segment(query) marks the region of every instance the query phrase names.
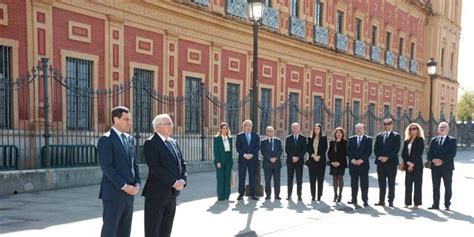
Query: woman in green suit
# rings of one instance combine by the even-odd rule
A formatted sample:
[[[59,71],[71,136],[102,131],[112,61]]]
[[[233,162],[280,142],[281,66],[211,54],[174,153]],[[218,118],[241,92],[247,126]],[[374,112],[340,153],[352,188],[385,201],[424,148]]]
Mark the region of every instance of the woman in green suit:
[[[220,126],[220,130],[214,138],[214,164],[216,168],[217,186],[217,195],[219,201],[228,200],[230,195],[231,185],[231,173],[233,164],[232,153],[232,138],[229,136],[231,135],[228,124],[223,121]]]

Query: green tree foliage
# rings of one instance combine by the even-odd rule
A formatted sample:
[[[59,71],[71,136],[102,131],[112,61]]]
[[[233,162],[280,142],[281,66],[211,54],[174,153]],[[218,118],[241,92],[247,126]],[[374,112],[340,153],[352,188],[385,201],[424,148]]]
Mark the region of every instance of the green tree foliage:
[[[466,120],[468,118],[473,118],[474,112],[474,91],[468,91],[463,94],[460,99],[457,105],[457,119],[461,120],[462,119]]]

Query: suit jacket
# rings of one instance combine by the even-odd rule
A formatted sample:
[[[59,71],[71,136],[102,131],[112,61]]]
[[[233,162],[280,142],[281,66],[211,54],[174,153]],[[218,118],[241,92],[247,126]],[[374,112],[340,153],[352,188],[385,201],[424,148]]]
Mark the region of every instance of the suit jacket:
[[[263,157],[263,165],[262,165],[264,169],[268,168],[272,168],[275,167],[280,168],[282,167],[280,159],[283,151],[282,144],[280,139],[274,137],[273,140],[273,150],[270,142],[268,138],[261,140],[261,150],[260,150]],[[277,157],[277,162],[273,163],[269,160],[273,157]]]
[[[166,200],[171,197],[179,195],[179,191],[177,191],[172,187],[178,179],[187,180],[186,163],[178,146],[175,140],[170,139],[176,151],[179,161],[174,157],[172,151],[167,147],[165,143],[157,133],[146,140],[144,144],[144,156],[149,172],[145,186],[141,195],[153,199]]]
[[[456,138],[451,136],[447,136],[442,146],[439,146],[441,136],[436,136],[431,140],[427,156],[427,160],[431,162],[434,159],[440,159],[444,162],[441,166],[437,167],[433,164],[431,165],[431,169],[437,169],[454,170],[454,157],[456,156],[457,148]]]
[[[134,141],[132,137],[125,133],[130,153],[127,153],[121,139],[113,129],[111,129],[100,138],[97,145],[99,161],[103,173],[99,196],[102,200],[109,201],[126,201],[131,196],[121,190],[126,184],[132,185],[140,184],[139,169],[135,158]],[[133,177],[132,170],[131,172],[133,166],[135,177]]]
[[[422,137],[418,137],[413,141],[410,154],[408,154],[408,148],[409,140],[404,140],[404,145],[402,151],[402,158],[405,165],[405,170],[408,170],[408,167],[407,162],[412,162],[414,165],[414,169],[418,170],[423,169],[423,163],[422,156],[424,149],[424,140]]]
[[[332,162],[336,162],[336,161],[340,163],[340,166],[337,168],[347,168],[347,140],[343,139],[337,145],[337,152],[335,148],[336,144],[336,141],[330,141],[330,143],[328,153],[328,165],[332,167],[330,163]]]
[[[384,138],[384,132],[380,133],[376,136],[376,140],[374,145],[375,163],[377,165],[388,165],[392,167],[396,167],[399,163],[398,154],[400,149],[401,139],[400,134],[396,132],[392,131],[388,136],[385,143],[383,142]],[[389,158],[386,163],[383,163],[377,159],[381,156],[386,156]]]
[[[251,137],[250,146],[247,142],[247,140],[244,132],[237,134],[236,141],[236,149],[238,153],[238,162],[258,162],[258,156],[260,148],[260,138],[258,134],[253,132],[251,132]],[[253,158],[249,160],[246,159],[242,156],[245,154],[252,154]]]
[[[214,137],[213,148],[214,146],[214,165],[217,165],[217,163],[221,163],[223,166],[226,162],[225,155],[225,150],[222,136],[219,135]],[[229,144],[230,146],[230,151],[232,155],[233,153],[233,141],[232,137],[228,137]]]
[[[352,169],[367,169],[367,171],[370,167],[369,162],[369,158],[372,153],[372,138],[368,136],[364,135],[363,135],[359,148],[357,145],[357,136],[355,135],[351,137],[350,137],[347,144],[347,149],[349,168]],[[352,159],[358,160],[361,159],[365,162],[359,166],[356,166],[351,163]]]
[[[292,158],[293,156],[297,156],[300,158],[297,163],[298,164],[303,164],[304,162],[304,157],[307,151],[307,141],[306,137],[300,134],[298,135],[298,139],[296,143],[295,143],[293,134],[292,134],[288,136],[287,137],[285,143],[285,151],[287,155],[287,164],[293,164]]]
[[[321,164],[325,166],[326,164],[326,154],[328,147],[327,137],[325,136],[321,136],[319,139],[317,154],[318,155],[319,155],[321,159],[320,162],[317,162],[310,156],[315,153],[313,146],[313,143],[314,139],[312,138],[308,138],[307,150],[309,155],[308,163],[311,164]]]

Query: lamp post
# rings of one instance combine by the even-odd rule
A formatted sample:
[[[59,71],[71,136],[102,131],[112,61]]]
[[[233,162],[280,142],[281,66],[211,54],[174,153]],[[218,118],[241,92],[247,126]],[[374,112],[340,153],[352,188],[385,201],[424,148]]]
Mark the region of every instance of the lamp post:
[[[248,15],[253,25],[253,63],[252,98],[252,104],[250,116],[253,124],[252,129],[253,132],[257,133],[259,125],[258,120],[258,109],[257,111],[258,93],[259,89],[258,88],[258,29],[260,21],[263,16],[264,6],[263,0],[248,0]],[[260,162],[257,162],[256,181],[256,196],[263,196],[263,187],[261,184],[260,166]]]
[[[433,101],[433,83],[436,73],[437,66],[437,62],[433,59],[435,58],[430,58],[427,62],[427,70],[428,74],[430,77],[430,92],[429,111],[429,141],[431,141],[432,137],[432,133],[433,115],[433,109],[432,105]]]
[[[248,13],[249,17],[252,22],[253,26],[253,72],[252,95],[251,119],[253,123],[253,132],[258,132],[258,114],[257,110],[258,92],[258,31],[259,23],[263,15],[263,11],[264,7],[263,0],[248,0]]]

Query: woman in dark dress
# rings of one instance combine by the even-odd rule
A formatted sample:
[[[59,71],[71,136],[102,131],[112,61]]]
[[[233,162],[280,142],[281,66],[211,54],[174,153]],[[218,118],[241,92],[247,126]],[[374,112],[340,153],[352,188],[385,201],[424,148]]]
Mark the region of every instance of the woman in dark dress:
[[[408,206],[412,205],[412,196],[413,184],[414,186],[414,196],[413,198],[414,204],[413,208],[417,209],[419,205],[422,205],[422,186],[423,168],[423,163],[422,156],[424,148],[424,133],[420,125],[416,123],[412,123],[406,128],[405,133],[405,138],[404,145],[402,151],[403,164],[399,169],[406,171],[405,180],[405,208],[408,208]]]
[[[323,191],[326,163],[327,141],[327,137],[322,135],[322,128],[320,124],[314,124],[312,136],[308,140],[308,149],[309,157],[305,164],[308,166],[310,178],[310,184],[312,199],[314,202],[316,193],[316,181],[317,179],[318,193],[317,200],[320,201]]]
[[[331,141],[329,146],[328,155],[328,160],[329,158],[328,164],[330,167],[330,173],[333,177],[334,198],[333,202],[341,202],[344,183],[343,178],[347,164],[347,149],[346,151],[347,140],[345,140],[345,134],[344,130],[340,127],[335,129],[334,136],[335,140]],[[339,187],[339,195],[337,191]]]

